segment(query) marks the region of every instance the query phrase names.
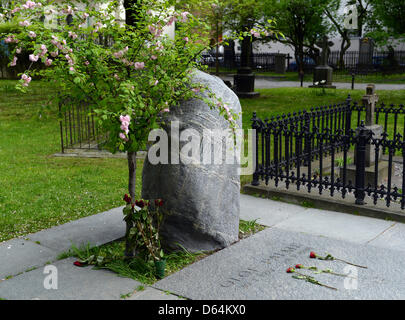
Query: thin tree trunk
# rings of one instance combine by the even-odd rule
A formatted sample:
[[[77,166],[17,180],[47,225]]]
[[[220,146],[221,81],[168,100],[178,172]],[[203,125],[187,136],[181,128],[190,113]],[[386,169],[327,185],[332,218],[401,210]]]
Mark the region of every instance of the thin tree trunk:
[[[131,199],[132,204],[136,203],[135,202],[136,180],[136,152],[127,152],[128,168],[129,174],[128,189]],[[132,247],[128,238],[132,225],[127,223],[126,226],[126,234],[125,236],[126,240],[126,244],[125,255],[128,257],[133,257],[135,253],[135,248]]]
[[[128,163],[129,175],[128,190],[132,200],[132,203],[134,203],[135,199],[136,179],[136,152],[128,152],[127,155]]]

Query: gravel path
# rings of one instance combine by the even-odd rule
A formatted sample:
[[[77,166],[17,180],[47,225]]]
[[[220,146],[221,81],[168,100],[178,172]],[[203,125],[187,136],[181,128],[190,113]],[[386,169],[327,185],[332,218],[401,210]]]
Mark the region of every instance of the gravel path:
[[[300,83],[292,81],[282,81],[272,78],[267,79],[258,77],[255,81],[255,88],[258,89],[279,88],[286,87],[300,87]],[[375,84],[377,90],[405,90],[405,84]],[[337,82],[332,84],[339,89],[351,89],[351,83],[343,83]],[[355,84],[355,89],[365,90],[368,84],[365,83]],[[220,75],[221,79],[231,81],[233,84],[233,77],[229,76],[221,76]],[[304,82],[304,87],[309,87],[313,82]]]

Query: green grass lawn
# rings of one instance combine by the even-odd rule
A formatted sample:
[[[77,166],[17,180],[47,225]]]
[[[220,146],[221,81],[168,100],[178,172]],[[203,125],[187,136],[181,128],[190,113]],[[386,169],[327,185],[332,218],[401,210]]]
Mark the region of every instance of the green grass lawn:
[[[0,81],[0,242],[6,240],[107,210],[124,204],[121,198],[127,189],[127,163],[125,159],[53,158],[54,153],[60,152],[60,140],[56,106],[45,107],[47,100],[57,93],[48,83],[34,81],[27,94],[23,94],[13,89],[15,81]],[[303,88],[260,89],[261,96],[257,99],[242,99],[244,128],[250,128],[250,121],[253,111],[257,111],[259,116],[264,118],[287,112],[292,112],[321,105],[344,101],[349,93],[357,100],[363,95],[363,91],[340,90],[328,91],[326,95],[320,97],[313,89]],[[380,101],[397,104],[405,102],[405,91],[379,91]],[[137,190],[140,194],[142,162],[138,161]],[[250,177],[242,177],[242,181],[249,181]]]
[[[35,81],[27,94],[23,94],[13,89],[14,81],[0,81],[0,242],[9,239],[100,212],[123,204],[122,197],[127,189],[127,163],[125,159],[98,159],[66,158],[52,157],[53,153],[60,152],[60,140],[56,109],[54,105],[48,110],[43,106],[47,99],[56,93],[49,85]],[[140,184],[142,164],[140,161],[138,173],[138,191],[140,191]]]
[[[316,107],[338,103],[345,102],[349,94],[352,98],[353,102],[355,101],[360,102],[362,97],[366,92],[363,90],[351,90],[339,89],[337,90],[329,89],[325,91],[326,95],[321,95],[320,89],[302,88],[276,88],[272,89],[259,89],[255,91],[260,92],[260,97],[253,99],[241,99],[243,114],[243,129],[251,128],[251,119],[254,111],[256,111],[258,116],[263,119],[278,115],[291,113],[304,109],[308,110],[312,107]],[[392,91],[382,90],[378,90],[379,103],[391,104],[392,103],[396,105],[405,104],[405,90],[398,90]],[[403,125],[402,115],[399,122]]]

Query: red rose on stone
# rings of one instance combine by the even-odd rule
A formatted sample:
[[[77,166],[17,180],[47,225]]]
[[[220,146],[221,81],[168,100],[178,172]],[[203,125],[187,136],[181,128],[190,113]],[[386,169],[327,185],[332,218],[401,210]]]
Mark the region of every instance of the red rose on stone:
[[[74,264],[75,266],[79,267],[83,267],[86,265],[78,261],[75,261]]]
[[[155,201],[155,205],[158,206],[163,206],[163,200],[161,199],[156,199]]]
[[[302,269],[303,267],[303,265],[302,264],[298,264],[294,267],[297,269]]]
[[[291,267],[286,270],[287,273],[291,273],[295,272],[295,269]]]
[[[127,204],[131,203],[131,197],[127,194],[125,194],[123,199]]]
[[[310,252],[310,258],[316,258],[316,256],[315,252]]]

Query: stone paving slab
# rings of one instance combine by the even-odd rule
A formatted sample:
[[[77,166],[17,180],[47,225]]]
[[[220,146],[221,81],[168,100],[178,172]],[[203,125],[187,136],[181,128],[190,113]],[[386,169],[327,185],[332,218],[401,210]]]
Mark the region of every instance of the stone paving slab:
[[[396,223],[372,218],[341,213],[319,209],[307,208],[293,204],[250,196],[241,194],[241,219],[248,220],[258,219],[258,223],[268,226],[275,226],[280,229],[302,232],[360,243],[365,243],[374,239],[392,227]],[[405,236],[401,241],[405,246]]]
[[[367,245],[354,244],[350,242],[282,230],[274,228],[269,228],[238,243],[214,254],[156,283],[153,287],[163,290],[169,290],[175,294],[198,300],[249,299],[261,300],[268,299],[291,299],[295,300],[316,299],[405,299],[405,280],[403,276],[403,266],[405,262],[405,254],[399,251],[379,248]],[[327,285],[337,287],[337,291],[300,280],[294,279],[291,274],[286,273],[287,268],[299,263],[324,269],[330,268],[339,273],[348,273],[352,278],[335,276],[330,274],[315,274],[316,279]],[[354,268],[338,261],[325,261],[310,259],[308,254],[312,250],[322,255],[328,253],[336,257],[367,266],[369,269]],[[302,273],[314,274],[305,269]]]
[[[290,218],[305,214],[308,209],[298,205],[290,204],[283,202],[264,199],[243,194],[240,194],[240,218],[247,221],[258,219],[258,223],[268,226],[273,226],[277,224]]]
[[[11,275],[15,275],[21,272],[23,272],[30,268],[44,265],[47,261],[52,261],[56,258],[57,254],[55,251],[39,245],[35,243],[21,239],[12,239],[12,240],[0,243],[0,280],[5,278]]]
[[[405,224],[397,223],[388,229],[378,237],[370,241],[369,244],[374,246],[387,248],[401,251],[405,251]]]
[[[315,209],[308,209],[304,215],[300,215],[281,222],[275,225],[277,228],[285,230],[300,232],[316,235],[359,243],[365,243],[377,237],[396,223],[395,222],[379,220],[372,218],[341,213],[330,211]]]
[[[147,287],[145,290],[137,292],[125,300],[184,300],[177,296],[155,289],[151,287]]]
[[[32,271],[24,273],[16,277],[0,282],[0,297],[4,299],[13,300],[98,300],[115,300],[121,299],[121,296],[132,292],[141,284],[132,279],[117,276],[116,274],[107,270],[94,270],[91,266],[82,268],[73,265],[75,259],[69,258],[64,260],[58,261],[52,264],[57,268],[58,284],[58,289],[44,289],[44,279],[50,274],[44,274],[44,268],[42,267]]]
[[[110,242],[123,237],[125,234],[125,224],[123,220],[122,206],[102,213],[86,217],[33,234],[27,236],[30,240],[35,242],[38,241],[41,245],[58,251],[58,253],[65,251],[71,248],[72,244],[77,246],[86,245],[89,243],[92,245],[99,245]]]

